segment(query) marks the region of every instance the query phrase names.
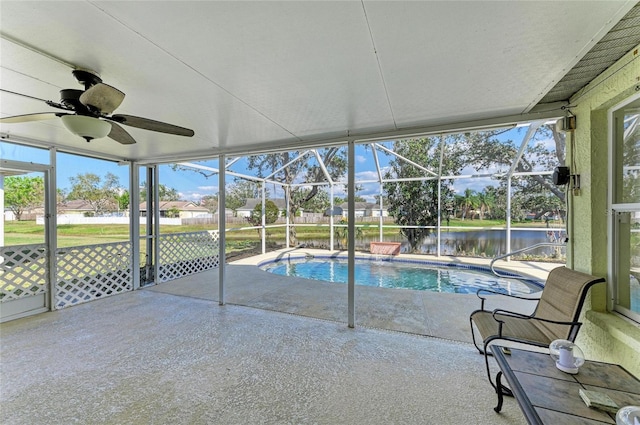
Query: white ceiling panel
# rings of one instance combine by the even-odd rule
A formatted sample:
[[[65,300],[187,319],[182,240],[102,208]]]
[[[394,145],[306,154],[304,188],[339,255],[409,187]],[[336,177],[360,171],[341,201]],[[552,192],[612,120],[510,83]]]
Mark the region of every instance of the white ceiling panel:
[[[457,2],[369,2],[365,4],[394,113],[399,125],[411,125],[438,122],[454,117],[466,120],[527,112],[547,90],[569,70],[596,40],[593,35],[602,35],[616,23],[609,21],[620,13],[621,4],[613,2],[530,2],[519,1],[507,2],[461,1]]]
[[[315,136],[351,128],[386,127],[392,122],[361,2],[260,2],[208,3],[177,9],[170,3],[159,3],[151,16],[145,3],[128,2],[124,4],[99,4],[129,27],[135,27],[143,37],[154,40],[154,44],[191,67],[190,73],[197,73],[301,139],[308,135]],[[155,16],[167,16],[172,26],[183,29],[179,32],[167,31],[166,21]],[[208,20],[206,26],[193,25],[204,17]]]
[[[388,134],[411,127],[444,126],[459,122],[526,113],[636,3],[631,1],[553,2],[444,2],[351,1],[335,2],[105,1],[0,1],[0,91],[0,117],[55,110],[40,101],[10,94],[6,90],[57,102],[60,88],[81,88],[70,73],[75,66],[97,71],[105,82],[125,92],[127,96],[115,113],[140,116],[194,129],[195,137],[189,138],[126,127],[138,143],[124,146],[108,138],[88,142],[67,132],[58,119],[18,124],[0,123],[0,132],[15,140],[121,160],[126,159],[148,162],[189,159],[223,153],[245,153],[363,134]]]

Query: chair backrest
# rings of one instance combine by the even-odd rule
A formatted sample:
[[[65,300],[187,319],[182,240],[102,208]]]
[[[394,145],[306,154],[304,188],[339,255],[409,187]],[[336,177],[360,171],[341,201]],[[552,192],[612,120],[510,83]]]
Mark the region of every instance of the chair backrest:
[[[604,281],[604,279],[563,267],[558,267],[550,272],[547,279],[539,303],[533,316],[549,320],[568,322],[577,322],[588,290],[592,285]],[[537,322],[538,326],[552,339],[564,339],[575,340],[577,330],[575,331],[566,326],[547,323]]]

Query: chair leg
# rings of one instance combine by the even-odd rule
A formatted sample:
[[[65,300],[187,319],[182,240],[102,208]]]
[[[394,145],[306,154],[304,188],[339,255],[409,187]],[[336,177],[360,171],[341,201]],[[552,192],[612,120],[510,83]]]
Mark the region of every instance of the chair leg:
[[[489,357],[493,355],[489,350],[488,347],[490,340],[484,344],[484,351],[485,363],[487,374],[488,379],[490,383],[496,392],[497,394],[505,396],[512,397],[513,395],[512,390],[502,384],[500,380],[497,381],[497,383],[494,383],[492,378],[489,363]]]
[[[480,354],[485,354],[485,353],[478,345],[476,341],[476,337],[475,335],[473,323],[473,320],[470,316],[470,327],[472,338],[473,343],[476,348]]]
[[[491,374],[489,363],[488,344],[490,343],[488,342],[484,344],[484,353],[483,351],[484,356],[487,375],[489,381],[493,388],[497,391],[497,388],[492,379]]]

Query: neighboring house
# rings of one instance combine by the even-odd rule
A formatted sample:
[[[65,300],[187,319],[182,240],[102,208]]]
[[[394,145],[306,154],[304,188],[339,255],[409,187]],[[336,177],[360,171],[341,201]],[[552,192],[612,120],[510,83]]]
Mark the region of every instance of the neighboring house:
[[[45,213],[43,208],[34,208],[32,209],[28,209],[23,211],[20,218],[23,221],[35,220],[37,216],[41,216]],[[16,221],[17,218],[15,214],[11,209],[5,208],[4,213],[4,221]]]
[[[89,202],[82,200],[69,200],[59,205],[57,209],[59,214],[76,215],[91,215],[94,213],[94,209]]]
[[[207,208],[200,206],[191,201],[160,201],[159,205],[160,217],[190,218],[205,217],[210,216],[209,211]],[[147,202],[140,202],[140,213],[143,218],[147,216]],[[177,217],[173,214],[177,212]]]
[[[355,202],[355,217],[380,217],[381,210],[379,204],[366,202]],[[339,205],[341,209],[342,207],[343,212],[342,216],[347,219],[348,215],[348,204],[349,203],[345,202]],[[383,207],[382,212],[382,217],[388,217],[388,212],[386,207]]]
[[[262,200],[258,198],[247,198],[245,205],[237,209],[237,217],[250,217],[253,210],[254,210],[255,206],[261,204]],[[286,203],[285,199],[278,198],[276,199],[267,199],[274,203],[278,208],[280,212],[280,216],[284,216],[286,211]]]

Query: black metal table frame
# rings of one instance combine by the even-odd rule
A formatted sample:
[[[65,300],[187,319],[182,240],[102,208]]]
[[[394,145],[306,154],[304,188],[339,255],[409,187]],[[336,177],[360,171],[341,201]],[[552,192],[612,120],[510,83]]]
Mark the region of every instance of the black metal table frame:
[[[533,406],[530,402],[525,403],[520,401],[524,399],[528,401],[526,394],[512,370],[508,365],[505,356],[502,351],[501,347],[493,346],[492,351],[501,370],[496,374],[496,391],[498,399],[498,404],[494,409],[498,414],[502,409],[504,396],[514,396],[518,402],[523,413],[529,424],[544,425],[536,412]],[[502,383],[502,377],[504,374],[512,389],[505,387]],[[500,363],[504,363],[507,367],[503,368]]]
[[[492,351],[500,370],[496,376],[496,391],[498,402],[494,410],[499,413],[503,407],[504,396],[514,396],[522,412],[529,424],[540,425],[546,423],[557,423],[565,415],[590,423],[616,423],[613,415],[600,410],[588,408],[579,396],[575,387],[604,391],[620,406],[632,404],[640,398],[640,380],[620,365],[588,360],[580,370],[585,372],[567,376],[556,369],[553,361],[548,354],[521,349],[512,349],[509,354],[503,353],[503,347],[493,345]],[[567,391],[571,391],[571,396],[559,405],[557,395],[567,396]],[[510,388],[502,382],[505,378]]]

